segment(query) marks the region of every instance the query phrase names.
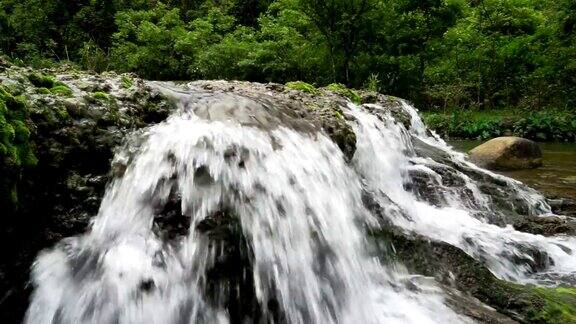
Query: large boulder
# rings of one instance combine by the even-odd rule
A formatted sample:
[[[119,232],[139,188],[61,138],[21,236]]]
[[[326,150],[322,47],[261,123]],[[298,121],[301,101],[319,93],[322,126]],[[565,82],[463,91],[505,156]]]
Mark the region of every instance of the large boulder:
[[[532,141],[527,139],[510,136],[508,137],[499,137],[488,141],[476,147],[469,152],[469,156],[471,161],[480,166],[488,169],[497,170],[512,170],[536,168],[542,165],[542,153],[538,145]]]

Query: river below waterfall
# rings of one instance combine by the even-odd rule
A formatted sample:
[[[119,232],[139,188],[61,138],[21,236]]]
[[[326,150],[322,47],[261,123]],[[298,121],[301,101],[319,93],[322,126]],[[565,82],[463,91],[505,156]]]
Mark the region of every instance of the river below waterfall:
[[[548,194],[568,197],[576,199],[576,143],[538,143],[543,152],[543,166],[539,168],[533,169],[510,171],[497,172],[520,181],[532,187]],[[469,140],[449,141],[449,144],[461,152],[467,152],[478,145],[482,144],[482,141]]]

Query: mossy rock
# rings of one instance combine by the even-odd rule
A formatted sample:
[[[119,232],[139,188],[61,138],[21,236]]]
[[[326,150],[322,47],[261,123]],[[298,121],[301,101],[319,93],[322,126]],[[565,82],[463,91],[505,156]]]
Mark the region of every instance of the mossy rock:
[[[50,89],[43,87],[39,87],[41,88],[37,88],[36,91],[37,94],[41,94],[46,95],[51,94]]]
[[[18,175],[22,168],[35,166],[37,163],[37,159],[32,149],[30,138],[31,133],[29,127],[28,114],[26,102],[23,97],[13,96],[9,91],[0,85],[0,209],[8,211],[16,208],[18,199],[17,192],[17,187]]]
[[[47,88],[47,89],[51,88],[55,86],[57,82],[56,78],[53,76],[43,74],[39,73],[33,73],[28,75],[28,79],[35,87],[40,88]]]
[[[347,88],[345,85],[338,83],[332,83],[326,87],[327,89],[350,99],[353,103],[358,105],[361,104],[361,96],[355,90]]]
[[[304,92],[316,95],[320,93],[318,89],[312,85],[308,83],[301,81],[293,81],[295,82],[290,82],[286,83],[286,87],[290,89]]]
[[[67,86],[65,85],[57,85],[50,89],[50,92],[53,94],[62,96],[67,97],[71,97],[73,94],[72,90]]]
[[[110,99],[109,95],[103,92],[99,91],[92,93],[92,97],[97,100],[102,101],[109,101]]]
[[[498,279],[482,264],[459,249],[446,243],[431,241],[412,233],[407,235],[393,228],[386,228],[372,233],[372,237],[385,254],[402,263],[411,271],[427,276],[432,276],[444,284],[452,285],[459,290],[469,294],[502,313],[524,323],[576,323],[576,288],[546,288],[515,284]]]

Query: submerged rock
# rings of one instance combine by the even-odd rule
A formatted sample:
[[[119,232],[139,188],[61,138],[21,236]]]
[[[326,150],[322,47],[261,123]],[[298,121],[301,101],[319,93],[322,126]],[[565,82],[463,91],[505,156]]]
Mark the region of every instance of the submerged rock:
[[[498,137],[480,145],[473,149],[469,152],[470,158],[473,162],[482,167],[494,170],[511,170],[535,168],[542,165],[542,152],[536,143],[530,140],[522,138],[509,136],[511,137]]]

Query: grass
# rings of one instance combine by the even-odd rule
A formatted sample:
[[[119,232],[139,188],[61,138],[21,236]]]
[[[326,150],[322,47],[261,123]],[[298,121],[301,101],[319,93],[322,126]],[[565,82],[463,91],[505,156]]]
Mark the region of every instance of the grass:
[[[296,90],[308,93],[315,95],[319,94],[319,90],[317,88],[310,84],[302,81],[292,81],[294,82],[290,82],[286,83],[286,87],[293,90]]]
[[[361,103],[361,98],[360,96],[355,90],[347,88],[345,85],[338,83],[332,83],[326,87],[327,89],[346,97],[352,101],[354,103],[358,105]]]

